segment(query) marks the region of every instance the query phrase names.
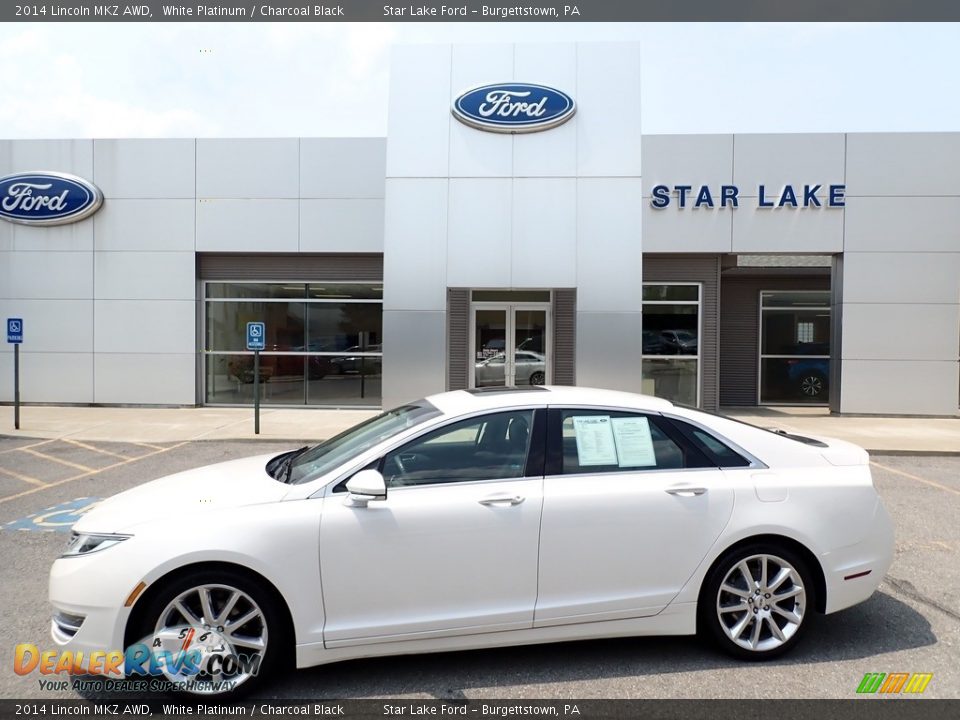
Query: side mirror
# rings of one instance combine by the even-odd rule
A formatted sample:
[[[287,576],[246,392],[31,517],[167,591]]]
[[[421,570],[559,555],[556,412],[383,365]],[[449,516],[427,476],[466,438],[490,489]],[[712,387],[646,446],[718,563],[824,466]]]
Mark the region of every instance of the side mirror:
[[[384,478],[379,471],[371,469],[366,469],[357,473],[347,482],[346,487],[348,493],[347,502],[353,506],[364,507],[371,501],[386,500],[387,492]]]

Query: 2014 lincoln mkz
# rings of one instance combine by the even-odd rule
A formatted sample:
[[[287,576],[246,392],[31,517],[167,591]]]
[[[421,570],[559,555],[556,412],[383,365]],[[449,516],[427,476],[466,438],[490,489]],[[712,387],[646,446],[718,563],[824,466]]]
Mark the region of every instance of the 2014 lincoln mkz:
[[[701,634],[743,660],[773,658],[797,644],[815,612],[831,614],[865,600],[877,589],[892,559],[892,524],[873,485],[866,451],[849,443],[772,432],[644,396],[586,388],[534,387],[448,392],[390,410],[314,447],[222,463],[149,482],[102,502],[75,525],[68,551],[51,567],[52,637],[63,649],[94,651],[147,645],[155,652],[194,652],[196,663],[158,663],[163,676],[186,692],[217,694],[250,691],[287,663],[301,668],[353,658],[621,636]]]

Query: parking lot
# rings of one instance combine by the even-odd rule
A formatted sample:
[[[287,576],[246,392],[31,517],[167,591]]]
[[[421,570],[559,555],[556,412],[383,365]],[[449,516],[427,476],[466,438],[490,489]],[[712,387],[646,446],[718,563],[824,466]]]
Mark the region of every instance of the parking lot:
[[[667,698],[727,697],[731,698],[852,697],[865,672],[934,673],[925,697],[960,698],[960,465],[960,457],[877,456],[873,457],[875,481],[898,527],[895,561],[878,594],[866,603],[835,615],[817,618],[804,641],[791,655],[771,663],[743,664],[720,655],[694,638],[639,638],[355,661],[298,672],[264,691],[274,698]],[[76,698],[73,692],[40,690],[37,675],[15,676],[11,666],[17,643],[35,643],[42,649],[51,647],[46,589],[47,570],[66,542],[68,527],[78,515],[99,499],[169,473],[233,458],[291,448],[291,443],[226,441],[158,443],[10,439],[0,437],[0,592],[4,621],[0,627],[0,698]]]

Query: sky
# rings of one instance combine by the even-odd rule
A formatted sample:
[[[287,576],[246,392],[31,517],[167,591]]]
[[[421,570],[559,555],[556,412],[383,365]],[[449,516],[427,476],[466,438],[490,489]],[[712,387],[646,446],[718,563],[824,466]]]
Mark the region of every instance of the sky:
[[[450,42],[531,42],[631,40],[642,44],[642,128],[644,133],[928,131],[960,131],[960,24],[804,23],[769,24],[433,23],[6,23],[0,27],[0,138],[386,136],[390,47],[394,44]]]

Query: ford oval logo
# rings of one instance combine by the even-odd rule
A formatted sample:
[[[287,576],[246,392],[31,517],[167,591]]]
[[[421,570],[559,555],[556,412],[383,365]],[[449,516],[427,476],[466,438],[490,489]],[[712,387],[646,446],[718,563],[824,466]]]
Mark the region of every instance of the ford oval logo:
[[[102,205],[103,197],[101,191],[95,186],[82,178],[59,172],[36,171],[19,173],[0,177],[0,217],[16,223],[32,225],[56,225],[79,221],[93,214]]]
[[[454,101],[452,112],[457,119],[471,127],[492,132],[513,133],[533,132],[553,128],[565,122],[574,115],[576,108],[574,100],[564,92],[546,86],[523,83],[501,83],[479,87],[463,93]]]

